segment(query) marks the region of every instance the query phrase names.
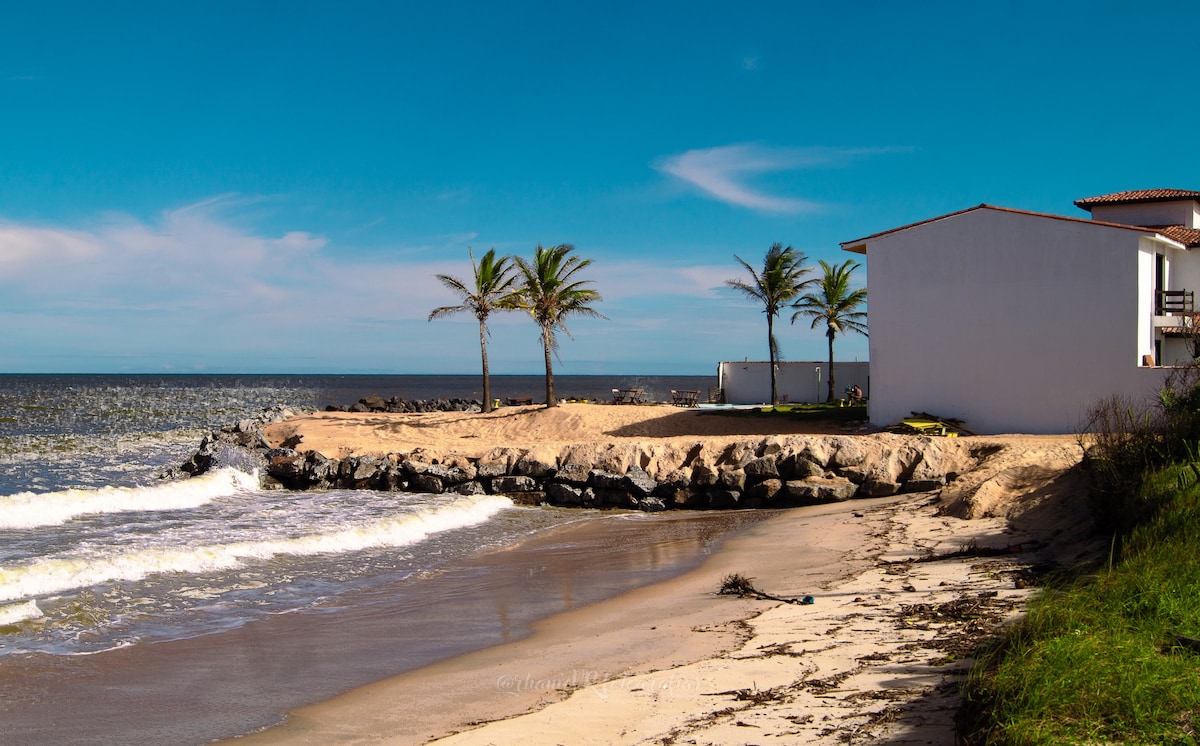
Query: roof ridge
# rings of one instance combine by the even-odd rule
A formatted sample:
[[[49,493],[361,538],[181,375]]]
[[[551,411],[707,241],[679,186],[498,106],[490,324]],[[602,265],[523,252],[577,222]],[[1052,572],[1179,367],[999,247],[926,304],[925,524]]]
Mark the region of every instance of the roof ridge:
[[[1146,190],[1130,190],[1095,196],[1074,201],[1075,206],[1090,212],[1095,205],[1108,205],[1133,204],[1151,202],[1190,200],[1200,201],[1200,191],[1192,190],[1159,188]]]

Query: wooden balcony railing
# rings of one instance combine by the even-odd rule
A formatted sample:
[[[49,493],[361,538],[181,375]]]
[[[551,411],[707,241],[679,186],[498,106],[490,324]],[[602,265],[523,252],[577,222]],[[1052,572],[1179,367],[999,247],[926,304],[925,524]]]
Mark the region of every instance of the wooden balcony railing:
[[[1189,314],[1194,313],[1194,291],[1186,290],[1166,290],[1156,292],[1156,306],[1155,315],[1164,315],[1168,313],[1177,314]]]

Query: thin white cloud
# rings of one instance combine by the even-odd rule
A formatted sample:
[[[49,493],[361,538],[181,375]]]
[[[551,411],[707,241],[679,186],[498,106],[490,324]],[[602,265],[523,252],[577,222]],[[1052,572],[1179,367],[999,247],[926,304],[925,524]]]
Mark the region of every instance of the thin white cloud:
[[[842,164],[856,157],[885,151],[879,149],[813,148],[775,148],[754,144],[739,144],[705,149],[690,150],[681,154],[667,157],[656,164],[656,168],[685,182],[711,198],[733,205],[766,212],[792,214],[821,211],[825,207],[822,203],[797,197],[772,195],[752,184],[754,177],[764,174]]]

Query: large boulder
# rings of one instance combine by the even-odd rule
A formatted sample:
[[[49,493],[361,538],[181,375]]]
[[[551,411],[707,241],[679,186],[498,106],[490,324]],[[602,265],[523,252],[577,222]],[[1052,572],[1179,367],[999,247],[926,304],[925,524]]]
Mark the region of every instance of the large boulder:
[[[659,485],[647,472],[637,466],[629,469],[620,481],[620,487],[630,492],[639,497],[647,496],[652,494]]]
[[[500,494],[511,495],[517,493],[538,491],[538,484],[531,476],[502,476],[491,479],[491,492]]]
[[[853,498],[858,490],[857,485],[842,477],[810,477],[805,479],[788,481],[785,488],[785,494],[790,500],[804,504],[818,504],[843,501]]]

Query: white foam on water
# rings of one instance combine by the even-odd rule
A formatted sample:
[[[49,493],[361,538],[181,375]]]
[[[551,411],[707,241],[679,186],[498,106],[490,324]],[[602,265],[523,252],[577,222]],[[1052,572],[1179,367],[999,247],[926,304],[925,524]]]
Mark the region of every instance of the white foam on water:
[[[24,602],[0,606],[0,626],[13,625],[20,622],[38,618],[43,616],[43,613],[34,600]]]
[[[222,468],[194,478],[141,487],[106,487],[95,489],[70,489],[56,492],[40,493],[26,492],[0,497],[0,529],[23,529],[62,524],[83,515],[196,508],[220,497],[241,491],[256,491],[260,488],[258,475],[229,468]]]
[[[360,551],[366,549],[412,545],[438,532],[480,524],[514,503],[507,497],[483,495],[459,497],[452,502],[427,504],[408,512],[383,518],[364,525],[284,538],[263,537],[256,540],[193,547],[183,546],[152,547],[99,556],[59,554],[9,566],[0,566],[0,601],[26,599],[117,581],[136,581],[158,573],[200,573],[233,569],[252,561],[267,560],[280,555],[306,556]]]

